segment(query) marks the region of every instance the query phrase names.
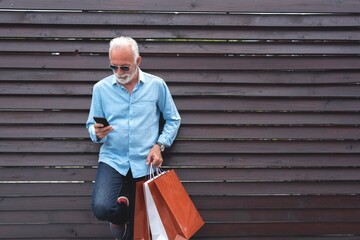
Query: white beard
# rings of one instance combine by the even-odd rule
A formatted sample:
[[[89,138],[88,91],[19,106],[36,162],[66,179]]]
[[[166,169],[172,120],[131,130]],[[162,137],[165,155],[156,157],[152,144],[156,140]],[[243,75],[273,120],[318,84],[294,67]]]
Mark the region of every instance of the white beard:
[[[133,78],[135,75],[137,71],[137,65],[134,70],[131,74],[127,74],[119,75],[115,73],[115,75],[117,79],[118,83],[122,84],[126,84],[130,82]]]

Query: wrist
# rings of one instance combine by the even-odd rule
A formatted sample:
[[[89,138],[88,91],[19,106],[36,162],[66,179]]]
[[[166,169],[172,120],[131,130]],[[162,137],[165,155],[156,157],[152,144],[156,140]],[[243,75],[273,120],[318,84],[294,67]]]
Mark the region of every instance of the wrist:
[[[165,149],[165,145],[163,143],[159,142],[158,142],[154,145],[158,145],[160,148],[160,149],[162,153]]]

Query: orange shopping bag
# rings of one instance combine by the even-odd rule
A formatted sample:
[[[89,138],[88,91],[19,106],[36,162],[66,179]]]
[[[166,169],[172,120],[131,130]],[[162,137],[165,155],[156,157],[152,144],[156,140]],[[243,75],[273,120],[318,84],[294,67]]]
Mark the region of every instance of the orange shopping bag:
[[[146,210],[143,185],[145,181],[145,180],[136,183],[136,191],[135,202],[134,223],[134,240],[150,240],[150,233]]]
[[[173,240],[190,239],[204,224],[204,223],[199,213],[173,169],[162,173],[154,178],[147,181],[147,186],[151,193],[152,198],[155,204],[166,232],[167,238]]]

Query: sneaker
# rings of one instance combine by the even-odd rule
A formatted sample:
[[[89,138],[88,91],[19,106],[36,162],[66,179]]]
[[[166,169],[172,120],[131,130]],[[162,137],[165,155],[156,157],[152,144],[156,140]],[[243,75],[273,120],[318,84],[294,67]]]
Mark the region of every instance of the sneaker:
[[[110,223],[110,229],[113,236],[116,240],[120,240],[124,239],[125,235],[126,235],[127,227],[128,224],[126,223],[117,225],[117,224]],[[124,196],[120,196],[117,200],[118,203],[120,204],[124,204],[128,207],[129,206],[129,202],[128,198]]]
[[[127,229],[127,223],[122,224],[118,225],[116,224],[110,223],[110,229],[113,236],[116,240],[120,240],[125,239],[125,237]]]
[[[117,200],[117,202],[121,204],[121,203],[126,204],[127,208],[129,206],[129,202],[128,198],[124,196],[120,196]]]

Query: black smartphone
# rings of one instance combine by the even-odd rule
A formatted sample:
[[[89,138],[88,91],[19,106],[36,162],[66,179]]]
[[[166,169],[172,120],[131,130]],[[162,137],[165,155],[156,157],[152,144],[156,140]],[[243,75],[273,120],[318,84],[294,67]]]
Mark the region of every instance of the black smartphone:
[[[104,127],[106,127],[110,125],[106,118],[104,117],[95,117],[94,115],[93,119],[97,122],[95,123],[99,123],[103,124]]]

